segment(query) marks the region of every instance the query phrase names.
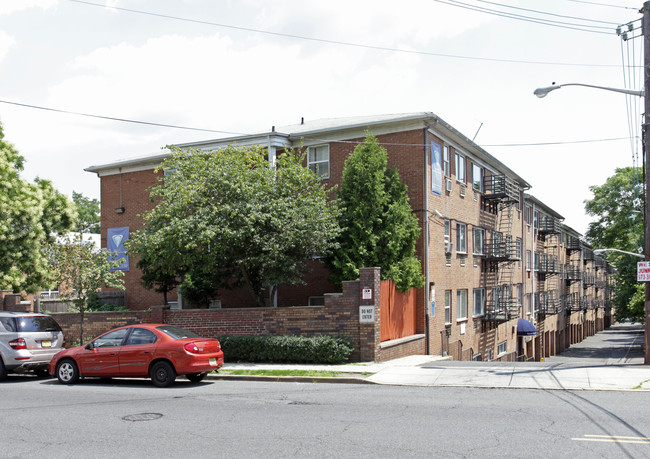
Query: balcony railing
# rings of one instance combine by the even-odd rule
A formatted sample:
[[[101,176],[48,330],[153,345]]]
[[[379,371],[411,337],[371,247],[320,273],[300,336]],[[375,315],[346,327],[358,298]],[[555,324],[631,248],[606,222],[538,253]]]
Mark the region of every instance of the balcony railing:
[[[491,241],[485,243],[485,259],[493,261],[512,261],[520,259],[517,254],[517,245],[511,241]]]
[[[485,313],[484,320],[502,322],[514,319],[519,317],[519,306],[515,300],[509,299],[511,300],[496,300],[498,301],[490,300],[486,301]]]
[[[561,224],[560,220],[554,217],[545,216],[540,219],[539,224],[538,232],[542,234],[556,234],[560,233]]]
[[[483,198],[489,200],[507,203],[514,203],[519,202],[520,189],[515,181],[503,175],[494,175],[485,177],[484,191]]]

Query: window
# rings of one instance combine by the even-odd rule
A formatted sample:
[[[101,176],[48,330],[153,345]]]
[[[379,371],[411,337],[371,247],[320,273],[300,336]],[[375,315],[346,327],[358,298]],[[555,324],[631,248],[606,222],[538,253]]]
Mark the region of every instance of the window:
[[[484,255],[485,230],[483,228],[473,228],[473,253],[476,255]]]
[[[501,355],[506,353],[507,351],[507,341],[503,341],[498,344],[498,355]]]
[[[308,152],[308,160],[307,158],[308,167],[317,175],[323,179],[328,179],[330,174],[329,167],[329,145],[325,145],[321,146],[309,147]]]
[[[539,226],[539,212],[537,211],[533,213],[533,226],[534,230],[538,230]]]
[[[480,316],[484,315],[485,311],[485,291],[482,287],[478,289],[474,289],[474,299],[473,316]]]
[[[469,291],[465,290],[457,290],[457,320],[467,320],[467,292]]]
[[[522,239],[517,237],[516,240],[516,249],[515,247],[516,252],[515,255],[517,260],[521,261],[522,257]]]
[[[516,297],[515,299],[517,307],[520,308],[522,304],[522,284],[516,284],[515,289],[516,287]]]
[[[92,346],[93,348],[112,347],[121,346],[127,333],[129,330],[128,328],[124,328],[109,332],[98,338],[94,340]]]
[[[449,177],[450,175],[449,150],[449,146],[444,145],[446,146],[443,146],[443,175]]]
[[[452,291],[449,290],[445,291],[445,324],[451,324],[451,292]]]
[[[540,267],[540,254],[539,252],[535,252],[534,255],[534,269],[535,271],[539,271]]]
[[[529,271],[531,270],[531,252],[532,251],[528,250],[526,252],[526,262],[525,260],[526,266],[526,270]]]
[[[472,166],[472,180],[473,188],[479,192],[483,192],[483,168],[473,163]]]
[[[451,240],[451,224],[449,219],[445,219],[444,222],[444,228],[445,234],[444,232],[445,238],[445,242],[447,242]]]
[[[457,223],[457,230],[456,251],[460,253],[467,253],[466,224],[462,223]]]
[[[531,294],[529,293],[525,295],[525,302],[524,307],[526,315],[528,315],[528,316],[532,313],[531,304]]]
[[[525,212],[524,216],[526,224],[530,226],[532,221],[532,207],[530,206],[525,206]]]
[[[456,179],[464,184],[466,181],[466,175],[465,156],[458,154],[456,154],[455,159],[456,175]]]
[[[309,296],[308,299],[308,305],[311,306],[324,306],[325,302],[324,301],[324,296]]]
[[[138,328],[134,328],[129,336],[127,340],[126,345],[144,345],[156,343],[157,337],[152,331],[146,329]]]

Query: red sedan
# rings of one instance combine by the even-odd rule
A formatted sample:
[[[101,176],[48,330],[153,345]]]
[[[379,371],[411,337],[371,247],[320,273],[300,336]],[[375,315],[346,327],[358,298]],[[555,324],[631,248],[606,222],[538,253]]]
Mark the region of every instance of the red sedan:
[[[85,377],[149,377],[155,386],[164,387],[172,385],[178,375],[185,375],[191,382],[199,382],[210,372],[223,366],[224,355],[218,340],[211,338],[202,338],[194,333],[173,325],[157,324],[141,324],[117,328],[103,334],[83,346],[63,350],[54,356],[49,365],[49,374],[57,377],[62,384],[72,384]]]

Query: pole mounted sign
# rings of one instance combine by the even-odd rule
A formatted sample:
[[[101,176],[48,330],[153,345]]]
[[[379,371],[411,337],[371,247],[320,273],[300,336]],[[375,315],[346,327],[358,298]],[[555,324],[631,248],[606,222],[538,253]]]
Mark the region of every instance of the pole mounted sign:
[[[637,262],[637,282],[650,282],[650,261]]]

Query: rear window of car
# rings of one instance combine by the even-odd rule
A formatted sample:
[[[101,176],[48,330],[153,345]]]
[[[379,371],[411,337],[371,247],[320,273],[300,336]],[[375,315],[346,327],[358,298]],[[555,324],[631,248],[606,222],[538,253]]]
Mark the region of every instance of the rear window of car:
[[[17,323],[17,331],[22,332],[49,332],[53,331],[58,332],[62,330],[58,323],[50,316],[32,316],[28,317],[16,317],[15,319]]]
[[[16,332],[16,328],[17,330],[15,319],[12,317],[0,317],[0,322],[4,328],[7,332]]]
[[[160,330],[175,339],[192,338],[197,338],[200,336],[192,332],[176,326],[170,325],[163,325],[156,328]]]

